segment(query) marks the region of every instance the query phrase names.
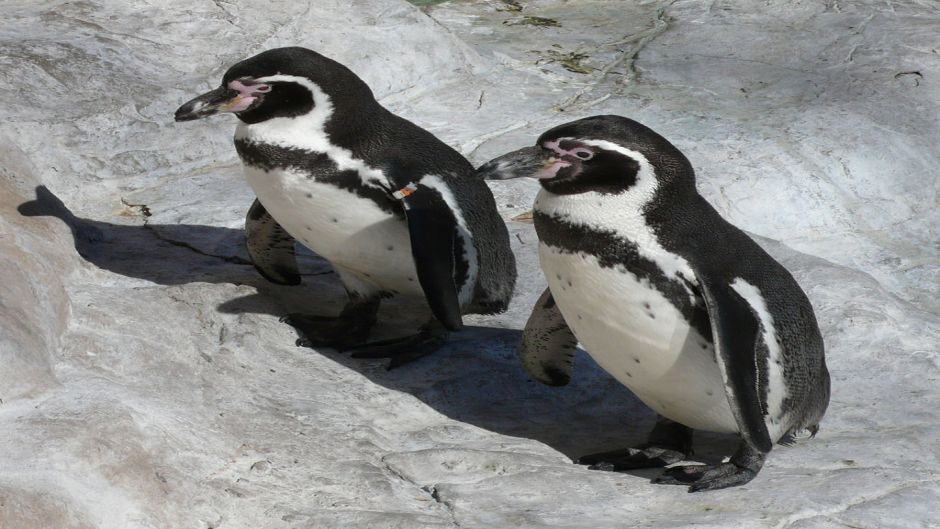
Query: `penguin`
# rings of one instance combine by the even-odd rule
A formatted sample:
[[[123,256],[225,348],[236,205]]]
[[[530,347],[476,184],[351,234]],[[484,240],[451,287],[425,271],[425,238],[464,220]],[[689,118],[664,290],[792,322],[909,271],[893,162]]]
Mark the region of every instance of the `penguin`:
[[[221,113],[233,113],[238,119],[234,141],[248,181],[257,198],[248,210],[246,224],[247,251],[260,274],[276,284],[295,285],[301,281],[294,252],[298,242],[328,260],[350,297],[338,317],[293,313],[281,319],[299,331],[298,345],[335,348],[358,357],[391,357],[391,368],[434,351],[444,343],[448,332],[462,328],[462,314],[491,314],[505,311],[513,291],[516,272],[506,227],[499,216],[492,193],[465,158],[430,133],[380,106],[367,84],[345,66],[314,51],[299,46],[268,50],[233,65],[224,75],[220,86],[183,104],[175,113],[176,122],[204,118]],[[424,298],[433,317],[415,335],[372,343],[365,341],[375,322],[381,299],[397,295]]]
[[[581,457],[578,461],[603,471],[665,466],[685,460],[691,452],[693,429],[738,434],[741,442],[728,461],[717,464],[671,466],[654,482],[688,485],[691,493],[745,484],[756,477],[775,441],[784,443],[806,430],[815,435],[829,402],[830,380],[825,361],[824,345],[811,304],[790,273],[740,230],[725,220],[697,193],[692,165],[676,147],[651,129],[626,117],[603,115],[581,119],[552,128],[540,136],[535,145],[498,157],[478,169],[482,177],[498,180],[530,175],[542,185],[534,204],[534,222],[539,240],[539,261],[549,284],[526,323],[519,355],[532,378],[553,386],[569,382],[577,342],[595,361],[659,415],[646,443],[637,447]]]

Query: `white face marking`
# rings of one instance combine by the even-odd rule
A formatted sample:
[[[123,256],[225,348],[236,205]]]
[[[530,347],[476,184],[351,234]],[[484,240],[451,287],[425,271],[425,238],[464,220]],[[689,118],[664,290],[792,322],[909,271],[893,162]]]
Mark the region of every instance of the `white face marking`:
[[[776,336],[773,317],[769,312],[764,297],[757,287],[740,278],[736,278],[730,285],[751,307],[757,315],[761,325],[763,340],[768,350],[767,369],[768,386],[767,391],[767,408],[768,414],[765,419],[771,439],[775,440],[786,432],[781,430],[787,426],[783,411],[783,403],[788,393],[783,375],[782,360],[782,352]],[[759,395],[762,388],[758,388]],[[760,380],[758,376],[758,385]]]
[[[292,148],[297,148],[327,154],[336,164],[340,170],[352,170],[359,174],[363,184],[378,187],[388,187],[387,178],[381,170],[371,167],[362,160],[354,158],[349,150],[331,143],[324,127],[333,113],[333,106],[329,98],[318,85],[303,77],[279,74],[255,79],[258,83],[293,82],[310,90],[314,101],[314,108],[306,114],[294,117],[278,117],[254,124],[239,123],[234,138]]]
[[[662,415],[693,428],[726,433],[738,432],[738,427],[727,398],[712,344],[699,335],[672,304],[647,282],[622,267],[602,268],[595,256],[563,252],[541,243],[539,251],[540,262],[552,293],[567,323],[586,350],[598,364],[637,395],[643,402]]]
[[[572,156],[584,160],[589,160],[594,156],[594,152],[589,149],[583,147],[577,146],[571,149],[564,149],[559,145],[563,141],[573,141],[577,142],[578,140],[568,137],[563,137],[556,140],[544,143],[544,147],[552,150],[561,156]]]
[[[554,178],[560,170],[567,167],[571,167],[571,163],[561,159],[553,157],[549,159],[550,164],[545,167],[532,176],[538,179],[547,179]],[[560,139],[544,143],[544,147],[552,150],[561,157],[572,153],[561,148],[559,145],[561,141],[570,139],[572,138],[558,138]],[[575,168],[576,175],[580,168]]]
[[[468,279],[459,293],[459,301],[463,304],[469,302],[472,297],[478,271],[478,267],[476,250],[473,244],[473,235],[468,226],[457,201],[450,189],[440,177],[435,175],[425,175],[419,183],[438,191],[453,213],[458,226],[458,234],[463,238],[464,258],[468,265]]]
[[[637,161],[640,167],[635,185],[621,194],[605,194],[591,191],[579,194],[558,195],[542,189],[537,196],[535,209],[542,213],[559,217],[576,224],[613,231],[636,244],[640,255],[654,262],[669,279],[680,280],[685,287],[694,305],[699,300],[681,278],[697,285],[697,280],[688,262],[682,257],[663,248],[651,227],[647,225],[642,210],[654,198],[658,183],[653,167],[643,155],[608,141],[579,139],[581,143],[619,152]]]

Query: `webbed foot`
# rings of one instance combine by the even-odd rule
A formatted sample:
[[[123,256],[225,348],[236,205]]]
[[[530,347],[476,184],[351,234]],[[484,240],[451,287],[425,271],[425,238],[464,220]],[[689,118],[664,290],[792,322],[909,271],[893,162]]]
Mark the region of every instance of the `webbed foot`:
[[[617,471],[645,468],[663,467],[683,460],[687,457],[686,453],[661,446],[647,445],[641,445],[640,447],[623,449],[587,455],[579,458],[577,464],[587,464],[591,470]]]
[[[448,332],[435,320],[422,327],[420,331],[414,335],[378,341],[362,344],[346,349],[355,358],[390,358],[389,370],[396,368],[428,355],[441,348],[447,342]]]
[[[635,448],[628,448],[588,455],[579,458],[577,463],[590,465],[590,469],[596,470],[615,471],[646,468],[663,467],[683,460],[692,453],[692,429],[658,414],[656,424],[648,436],[648,441]]]
[[[300,336],[295,343],[299,346],[310,347],[330,347],[342,351],[364,342],[375,323],[380,299],[366,299],[356,298],[349,301],[339,316],[335,317],[293,313],[282,317],[278,320],[295,328]]]
[[[660,477],[654,479],[652,483],[663,484],[689,485],[689,492],[715,490],[744,484],[750,481],[757,475],[756,471],[738,466],[730,462],[713,465],[692,465],[678,466],[666,469]]]
[[[729,462],[712,465],[686,465],[673,467],[665,470],[661,476],[654,479],[653,483],[664,484],[689,485],[689,492],[694,492],[714,490],[746,484],[756,477],[763,465],[766,454],[749,445],[743,441],[738,450],[732,457]]]

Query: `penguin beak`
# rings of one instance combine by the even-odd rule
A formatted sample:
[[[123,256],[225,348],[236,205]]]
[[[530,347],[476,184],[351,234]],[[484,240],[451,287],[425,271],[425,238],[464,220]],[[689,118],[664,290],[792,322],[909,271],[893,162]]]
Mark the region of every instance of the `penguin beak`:
[[[553,178],[560,168],[571,166],[570,162],[556,158],[554,152],[537,146],[533,146],[517,150],[498,157],[488,162],[477,169],[477,175],[488,180],[504,180],[522,177],[530,177],[542,179]]]
[[[241,91],[223,86],[199,96],[189,101],[178,108],[175,114],[175,121],[180,122],[204,118],[216,114],[226,112],[240,112],[246,110],[255,102],[256,98]]]

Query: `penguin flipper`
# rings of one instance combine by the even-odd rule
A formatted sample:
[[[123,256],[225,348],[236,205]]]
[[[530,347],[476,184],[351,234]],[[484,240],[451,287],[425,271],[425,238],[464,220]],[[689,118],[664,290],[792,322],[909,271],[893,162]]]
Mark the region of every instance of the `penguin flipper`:
[[[296,260],[294,245],[294,240],[277,222],[266,210],[256,198],[247,214],[245,227],[246,233],[247,251],[255,267],[262,276],[274,283],[285,285],[297,285],[301,283],[301,278]]]
[[[411,184],[406,195],[402,190],[396,195],[403,203],[410,236],[412,254],[419,281],[432,312],[445,328],[452,331],[458,331],[463,327],[458,292],[454,278],[455,262],[454,250],[457,225],[456,219],[439,191],[429,187]]]
[[[771,450],[772,442],[766,425],[758,388],[762,379],[766,379],[764,362],[758,361],[758,337],[761,327],[755,308],[728,283],[710,278],[708,274],[696,273],[710,319],[717,358],[731,409],[745,442],[765,453]]]
[[[537,381],[550,386],[563,386],[569,383],[578,341],[564,319],[549,289],[547,287],[536,303],[523,331],[522,341],[519,350],[519,356],[526,371]]]

